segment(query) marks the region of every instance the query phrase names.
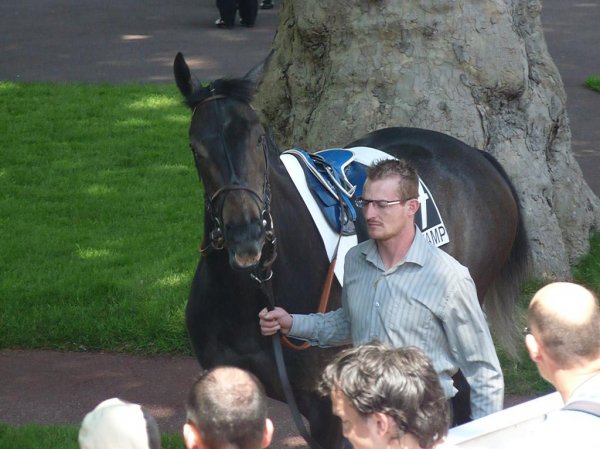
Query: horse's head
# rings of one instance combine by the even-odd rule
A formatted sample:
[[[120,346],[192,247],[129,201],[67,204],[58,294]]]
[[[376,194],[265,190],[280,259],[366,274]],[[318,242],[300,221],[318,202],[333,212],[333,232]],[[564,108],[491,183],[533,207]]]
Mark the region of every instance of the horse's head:
[[[210,235],[205,235],[204,240],[215,249],[227,248],[229,255],[229,262],[233,269],[243,269],[255,267],[261,259],[265,237],[272,237],[270,210],[270,190],[268,176],[268,158],[265,131],[250,103],[255,89],[255,82],[248,77],[241,79],[222,79],[198,85],[192,81],[191,74],[182,54],[178,53],[174,62],[174,72],[177,85],[189,107],[193,110],[189,133],[190,143],[199,175],[204,184],[206,213],[209,220]]]

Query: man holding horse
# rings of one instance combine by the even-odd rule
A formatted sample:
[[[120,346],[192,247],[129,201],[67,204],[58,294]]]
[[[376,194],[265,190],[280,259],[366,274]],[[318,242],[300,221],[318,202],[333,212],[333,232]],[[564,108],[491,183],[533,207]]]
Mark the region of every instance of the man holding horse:
[[[388,159],[376,163],[369,169],[362,196],[355,201],[363,211],[370,239],[352,248],[346,256],[341,308],[324,314],[291,315],[281,308],[258,313],[262,335],[271,335],[279,330],[285,335],[305,340],[316,346],[333,346],[351,343],[357,345],[379,340],[395,347],[416,346],[424,350],[434,365],[446,397],[451,400],[457,392],[452,377],[460,370],[467,380],[471,390],[470,398],[471,418],[478,418],[502,409],[504,388],[501,370],[486,321],[478,301],[474,283],[467,269],[446,253],[430,244],[416,227],[414,217],[419,208],[418,193],[418,176],[415,169],[405,161]]]

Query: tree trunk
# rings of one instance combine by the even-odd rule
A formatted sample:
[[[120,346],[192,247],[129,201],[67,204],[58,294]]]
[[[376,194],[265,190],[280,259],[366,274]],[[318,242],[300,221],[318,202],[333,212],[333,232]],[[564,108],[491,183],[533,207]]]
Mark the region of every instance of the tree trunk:
[[[344,145],[370,131],[387,126],[411,126],[441,131],[494,155],[507,170],[520,196],[530,239],[535,275],[551,278],[570,277],[570,265],[589,250],[589,232],[600,227],[600,202],[587,185],[571,152],[571,136],[565,104],[566,98],[561,78],[547,51],[540,20],[541,5],[538,0],[322,0],[316,1],[284,0],[281,10],[273,57],[255,102],[282,148],[301,146],[311,151]]]

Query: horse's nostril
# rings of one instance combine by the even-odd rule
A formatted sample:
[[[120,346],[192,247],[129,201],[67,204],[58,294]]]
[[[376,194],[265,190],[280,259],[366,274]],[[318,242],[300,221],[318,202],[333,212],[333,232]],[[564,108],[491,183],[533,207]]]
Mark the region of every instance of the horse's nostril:
[[[229,244],[240,245],[244,246],[247,242],[251,245],[255,245],[255,243],[263,238],[264,234],[264,227],[261,220],[255,220],[251,223],[243,224],[236,224],[228,223],[224,225],[225,233],[225,237]]]

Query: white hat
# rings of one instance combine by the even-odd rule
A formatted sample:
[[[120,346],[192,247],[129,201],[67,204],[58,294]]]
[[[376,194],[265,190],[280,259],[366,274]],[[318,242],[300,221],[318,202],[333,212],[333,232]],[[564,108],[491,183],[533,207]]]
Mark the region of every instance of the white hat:
[[[93,410],[86,415],[82,423],[79,433],[79,443],[80,449],[160,449],[160,436],[157,424],[154,418],[139,405],[123,401],[117,398],[112,398],[101,403]]]

